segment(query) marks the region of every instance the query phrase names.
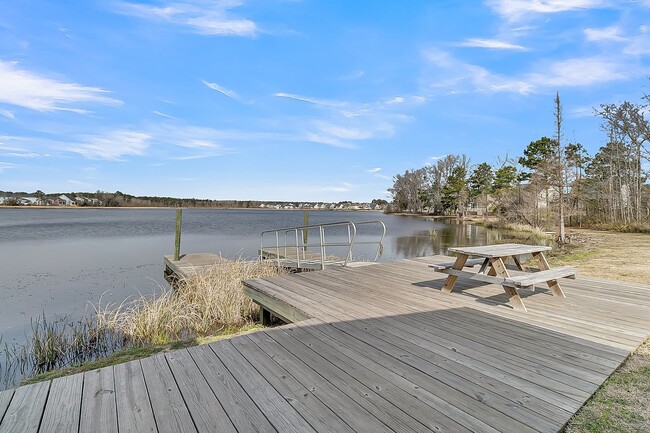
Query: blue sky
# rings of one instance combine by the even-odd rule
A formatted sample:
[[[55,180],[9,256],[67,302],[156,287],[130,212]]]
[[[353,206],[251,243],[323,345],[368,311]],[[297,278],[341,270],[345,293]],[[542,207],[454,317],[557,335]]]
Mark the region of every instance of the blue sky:
[[[559,90],[564,110],[565,141],[579,141],[593,154],[606,140],[592,109],[602,103],[640,100],[650,84],[650,1],[564,0],[406,1],[301,0],[55,1],[24,0],[4,3],[0,11],[0,190],[57,192],[118,190],[132,194],[243,200],[358,201],[386,198],[392,175],[423,166],[446,154],[467,154],[473,163],[496,163],[507,156],[518,157],[529,142],[553,134],[553,97]]]

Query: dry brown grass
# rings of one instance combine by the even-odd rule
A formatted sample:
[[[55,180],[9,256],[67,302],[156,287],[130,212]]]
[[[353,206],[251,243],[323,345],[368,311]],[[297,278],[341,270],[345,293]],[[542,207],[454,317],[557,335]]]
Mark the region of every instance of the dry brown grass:
[[[582,433],[611,432],[627,433],[638,432],[650,432],[650,340],[646,340],[628,359],[603,385],[592,398],[576,415],[565,430],[565,433]],[[650,283],[650,234],[604,232],[589,230],[577,230],[573,229],[569,232],[575,237],[565,254],[556,255],[553,259],[556,264],[570,264],[577,267],[581,274],[610,279],[643,283]]]
[[[238,327],[257,318],[258,309],[251,299],[243,294],[242,280],[278,274],[278,270],[272,264],[241,260],[228,260],[224,259],[207,270],[179,282],[174,289],[165,290],[156,296],[142,296],[117,306],[97,307],[98,327],[120,332],[134,344],[167,344],[172,341],[176,341],[214,333],[226,326]]]
[[[523,241],[524,243],[547,244],[551,241],[552,237],[547,234],[543,228],[526,224],[505,222],[496,220],[498,221],[488,221],[484,223],[484,226],[489,229],[493,229],[502,231],[514,239]]]
[[[650,283],[650,269],[647,265],[650,261],[650,235],[638,233],[623,233],[588,230],[571,229],[567,232],[572,236],[572,243],[568,245],[566,257],[559,255],[554,259],[557,264],[569,263],[579,269],[582,274],[602,278],[644,283]]]

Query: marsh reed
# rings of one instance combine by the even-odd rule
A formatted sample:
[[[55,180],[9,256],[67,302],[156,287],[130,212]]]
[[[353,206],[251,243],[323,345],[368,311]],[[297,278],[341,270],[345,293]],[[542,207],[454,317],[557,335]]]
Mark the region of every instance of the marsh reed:
[[[140,295],[118,304],[97,304],[93,313],[76,320],[65,318],[48,319],[45,314],[31,321],[31,331],[25,344],[3,344],[0,335],[0,359],[4,358],[4,362],[0,363],[0,378],[6,382],[13,376],[23,377],[99,359],[120,350],[135,347],[162,345],[236,330],[258,319],[258,308],[243,292],[243,280],[279,274],[275,265],[236,258],[232,260],[223,259],[207,270],[177,282],[174,288],[160,288],[160,292],[149,295]]]
[[[118,307],[110,306],[103,308],[97,308],[97,321],[100,328],[123,335],[135,344],[163,344],[218,332],[225,327],[239,327],[256,319],[258,314],[258,308],[243,292],[242,280],[279,274],[277,268],[271,264],[240,259],[231,260],[223,259],[210,268],[202,272],[178,281],[174,289],[165,290],[155,296],[140,296],[134,299],[128,300]]]

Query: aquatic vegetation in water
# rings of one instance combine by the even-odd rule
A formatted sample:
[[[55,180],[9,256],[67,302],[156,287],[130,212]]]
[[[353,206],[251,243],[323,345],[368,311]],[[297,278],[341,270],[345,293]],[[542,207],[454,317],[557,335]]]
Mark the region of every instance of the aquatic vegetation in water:
[[[0,365],[0,379],[5,383],[10,383],[13,378],[36,374],[49,370],[61,368],[99,358],[129,345],[122,335],[112,330],[99,327],[94,317],[84,317],[78,320],[71,320],[65,317],[59,317],[49,321],[44,314],[31,320],[31,333],[26,344],[13,344],[5,343],[1,351],[5,360]]]
[[[93,314],[74,321],[64,317],[49,320],[44,314],[31,321],[31,333],[26,344],[2,344],[2,335],[0,341],[0,379],[6,384],[12,384],[16,379],[103,358],[123,349],[153,345],[164,345],[197,337],[222,334],[229,329],[235,330],[253,322],[259,317],[259,308],[243,292],[243,280],[280,274],[275,264],[239,259],[233,260],[224,259],[206,271],[177,282],[174,288],[161,288],[161,292],[148,296],[142,295],[118,305],[97,305]]]

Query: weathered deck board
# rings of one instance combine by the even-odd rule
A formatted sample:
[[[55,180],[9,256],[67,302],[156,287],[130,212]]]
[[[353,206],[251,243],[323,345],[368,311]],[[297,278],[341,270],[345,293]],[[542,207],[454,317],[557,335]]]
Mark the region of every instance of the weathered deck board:
[[[0,424],[0,433],[13,433],[17,432],[34,433],[38,431],[47,399],[50,386],[50,382],[43,382],[17,388]]]
[[[178,387],[164,356],[165,355],[157,355],[141,360],[145,381],[159,432],[182,433],[196,433],[197,431],[188,408],[185,404],[181,392]]]
[[[221,404],[238,431],[245,431],[265,433],[270,433],[276,431],[264,415],[225,366],[208,346],[200,346],[187,349],[190,353],[214,394],[218,396]]]
[[[543,358],[539,359],[540,354],[533,351],[531,357],[534,357],[528,361],[540,361],[545,362],[549,361],[554,364],[554,366],[562,370],[563,366],[561,365],[555,365],[556,362],[553,358],[549,359]],[[508,346],[504,344],[498,347],[502,351],[508,352]],[[360,307],[362,310],[367,308],[367,302],[361,302]],[[534,349],[533,345],[528,345],[526,341],[523,341],[522,344],[532,349]],[[580,370],[584,369],[586,363],[580,362],[579,368]],[[451,330],[452,333],[457,328],[461,333],[464,326],[460,326]],[[474,332],[483,330],[481,326],[477,328],[474,328]],[[409,303],[414,305],[415,301],[411,298],[408,299],[410,299]],[[512,333],[515,334],[507,337],[509,338],[515,338],[517,333]],[[401,311],[412,311],[409,305],[408,309],[400,310]],[[471,326],[472,321],[467,321],[467,326]],[[485,337],[494,337],[491,333]],[[596,370],[603,370],[599,368],[599,367],[595,367]],[[346,308],[350,309],[350,303]],[[359,315],[355,315],[355,317],[360,317]],[[388,318],[387,320],[393,320]],[[537,356],[539,358],[534,358]],[[597,379],[601,380],[602,378]]]
[[[106,367],[100,369],[83,373],[84,382],[81,407],[81,415],[79,431],[83,433],[107,433],[114,432],[118,429],[117,418],[116,399],[115,395],[114,384],[113,367]]]
[[[14,394],[14,390],[12,389],[8,389],[10,390],[0,391],[0,422],[1,422],[8,408],[12,398]]]
[[[154,418],[153,412],[148,394],[140,361],[132,361],[127,363],[116,365],[114,371],[115,388],[117,404],[118,428],[121,433],[158,432]]]
[[[186,350],[178,350],[165,355],[172,372],[198,431],[203,432],[215,431],[233,433],[237,432],[231,421],[207,383],[189,354]]]
[[[360,362],[342,353],[335,347],[307,332],[304,328],[295,327],[286,330],[286,334],[291,336],[297,341],[305,345],[342,370],[347,372],[365,384],[369,384],[376,390],[380,390],[379,395],[387,395],[386,400],[396,403],[415,419],[428,428],[435,431],[469,431],[439,411],[423,402],[410,390],[406,390],[368,368],[365,360]]]
[[[174,256],[166,255],[163,258],[165,269],[164,273],[166,277],[175,278],[186,278],[203,271],[213,266],[224,259],[220,255],[212,253],[194,253],[190,254],[185,254],[181,255],[178,261],[174,260]]]
[[[50,393],[43,415],[43,419],[38,433],[55,433],[71,431],[75,431],[78,427],[80,420],[82,396],[83,379],[83,375],[74,375],[55,379],[51,382]]]
[[[275,361],[275,357],[269,357],[247,338],[233,340],[232,342],[235,347],[251,364],[260,374],[264,376],[275,389],[282,395],[293,395],[297,398],[291,398],[290,404],[318,431],[354,432],[354,430],[340,418],[339,405],[334,411],[291,374]],[[268,346],[263,343],[263,347]]]
[[[0,433],[17,431],[194,432],[222,431],[255,432],[363,431],[472,432],[557,432],[650,331],[650,286],[601,280],[580,276],[575,280],[562,280],[567,299],[556,299],[546,290],[521,290],[529,312],[513,311],[501,286],[459,278],[454,294],[440,293],[446,275],[434,272],[428,265],[451,261],[447,256],[412,259],[360,268],[329,268],[323,271],[250,280],[246,292],[261,305],[297,323],[199,347],[190,348],[95,371],[0,393]],[[198,266],[211,266],[217,257],[186,257],[183,272],[194,272]]]
[[[311,426],[295,409],[288,401],[289,396],[285,397],[278,393],[268,382],[236,349],[229,340],[210,345],[212,349],[248,394],[256,405],[260,408],[267,418],[278,432],[316,432]]]

